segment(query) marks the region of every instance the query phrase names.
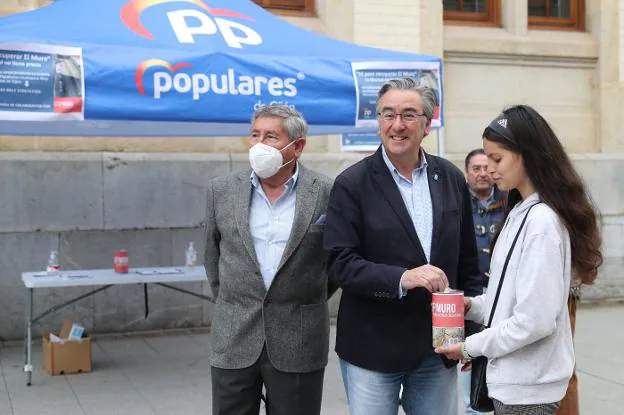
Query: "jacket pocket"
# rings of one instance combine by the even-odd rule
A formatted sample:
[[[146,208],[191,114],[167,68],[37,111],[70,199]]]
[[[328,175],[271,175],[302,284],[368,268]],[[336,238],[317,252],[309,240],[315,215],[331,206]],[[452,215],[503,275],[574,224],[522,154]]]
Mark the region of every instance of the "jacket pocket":
[[[302,242],[306,245],[314,252],[315,249],[322,251],[322,244],[324,232],[324,225],[316,224],[311,224],[308,229],[304,237]]]
[[[218,299],[215,305],[215,313],[212,319],[210,335],[212,351],[216,353],[222,353],[227,350],[232,334],[232,328],[234,312],[234,306],[226,301]]]
[[[309,227],[308,232],[323,232],[324,228],[324,225],[322,224],[310,224]]]

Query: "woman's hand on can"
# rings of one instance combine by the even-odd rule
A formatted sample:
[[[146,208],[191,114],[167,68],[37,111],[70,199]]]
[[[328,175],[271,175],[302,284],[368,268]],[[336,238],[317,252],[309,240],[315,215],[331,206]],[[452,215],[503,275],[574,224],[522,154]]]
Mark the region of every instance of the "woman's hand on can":
[[[470,310],[472,303],[472,298],[470,297],[464,297],[464,314],[468,313],[469,309]]]
[[[462,347],[463,343],[459,343],[443,347],[438,347],[434,349],[435,353],[441,354],[445,355],[448,359],[455,360],[463,360],[464,358],[462,351]]]

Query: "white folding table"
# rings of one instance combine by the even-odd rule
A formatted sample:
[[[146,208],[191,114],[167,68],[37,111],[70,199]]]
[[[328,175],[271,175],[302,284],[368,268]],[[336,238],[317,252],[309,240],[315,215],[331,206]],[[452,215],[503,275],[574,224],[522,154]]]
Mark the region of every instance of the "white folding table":
[[[148,312],[146,284],[154,284],[213,302],[212,298],[204,295],[169,285],[169,283],[188,282],[202,282],[207,281],[205,269],[201,266],[191,268],[183,267],[131,268],[128,273],[116,273],[113,269],[81,270],[62,271],[56,275],[49,275],[45,271],[37,272],[22,272],[22,281],[27,289],[25,303],[25,359],[24,370],[27,375],[27,385],[31,386],[32,372],[32,324],[44,317],[78,301],[102,291],[114,285],[133,284],[145,284],[146,318]],[[60,304],[54,306],[33,318],[34,303],[33,298],[33,289],[42,288],[78,287],[81,286],[102,286],[93,290]]]

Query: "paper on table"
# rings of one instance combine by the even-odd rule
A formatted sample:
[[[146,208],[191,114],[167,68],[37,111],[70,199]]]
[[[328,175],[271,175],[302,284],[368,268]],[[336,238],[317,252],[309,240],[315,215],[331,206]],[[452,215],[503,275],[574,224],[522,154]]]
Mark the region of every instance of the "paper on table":
[[[145,269],[143,270],[136,270],[136,273],[140,275],[159,275],[159,272],[155,269]]]
[[[136,273],[142,275],[162,275],[179,274],[183,274],[184,270],[180,268],[161,268],[157,269],[147,269],[137,270]]]
[[[83,275],[61,274],[60,277],[64,279],[88,279],[93,277],[90,275],[85,274]]]

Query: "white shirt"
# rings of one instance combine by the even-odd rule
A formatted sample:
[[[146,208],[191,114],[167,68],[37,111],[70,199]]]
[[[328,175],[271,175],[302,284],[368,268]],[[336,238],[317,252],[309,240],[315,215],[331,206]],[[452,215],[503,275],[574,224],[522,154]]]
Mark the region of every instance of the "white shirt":
[[[265,286],[268,290],[274,278],[290,235],[295,214],[296,186],[298,175],[298,164],[294,175],[286,181],[284,193],[271,205],[260,183],[258,176],[253,171],[250,178],[252,186],[252,194],[250,206],[249,223],[251,236]]]

